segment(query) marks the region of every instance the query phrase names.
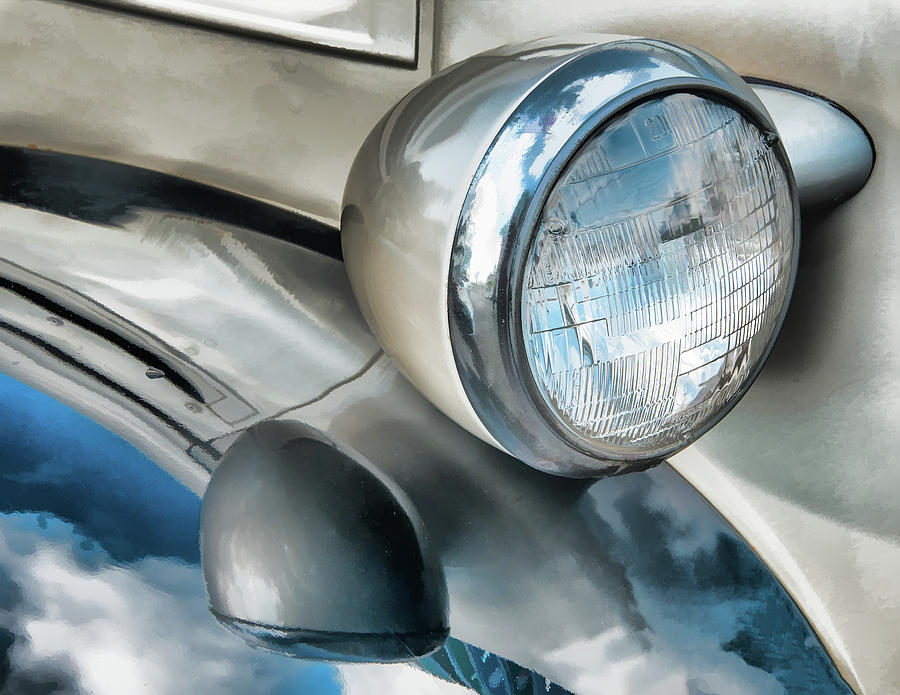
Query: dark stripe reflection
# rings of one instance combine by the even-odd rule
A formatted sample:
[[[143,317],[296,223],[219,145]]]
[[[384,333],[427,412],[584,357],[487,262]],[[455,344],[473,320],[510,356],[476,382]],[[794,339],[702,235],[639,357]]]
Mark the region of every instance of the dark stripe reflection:
[[[337,229],[290,211],[244,196],[163,173],[105,160],[43,150],[0,146],[0,201],[6,202],[90,223],[111,226],[132,208],[151,208],[194,216],[248,229],[313,250],[338,260],[342,259],[340,236]]]

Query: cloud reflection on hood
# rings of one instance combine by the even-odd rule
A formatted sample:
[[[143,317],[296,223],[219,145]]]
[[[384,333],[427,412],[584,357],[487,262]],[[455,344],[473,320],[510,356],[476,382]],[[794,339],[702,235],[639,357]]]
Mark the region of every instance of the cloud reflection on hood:
[[[289,659],[249,647],[239,637],[222,629],[209,614],[199,566],[172,558],[148,557],[118,566],[107,552],[73,530],[70,523],[43,514],[0,514],[0,621],[5,626],[0,636],[0,644],[8,649],[0,665],[0,681],[6,679],[6,692],[25,693],[83,692],[98,695],[188,693],[343,693],[406,692],[444,694],[469,692],[465,689],[439,680],[409,665],[336,665]]]
[[[449,695],[472,691],[438,679],[413,665],[359,665],[345,666],[290,659],[247,646],[240,637],[222,628],[210,614],[199,563],[198,543],[200,500],[120,438],[53,399],[0,374],[0,688],[0,692],[20,695],[63,693],[121,694],[288,693],[328,694],[387,692]]]
[[[209,612],[197,551],[200,499],[120,439],[56,401],[0,375],[0,692],[17,694],[105,693],[275,693],[405,693],[445,695],[475,691],[508,695],[560,693],[561,689],[525,668],[456,640],[416,665],[340,665],[296,660],[250,647],[216,622]],[[623,621],[544,654],[541,668],[580,693],[751,694],[819,695],[849,692],[794,603],[747,546],[673,470],[664,465],[650,472],[597,482],[569,506],[571,518],[541,540],[561,544],[569,531],[580,539],[562,559],[589,569],[602,557],[613,573],[593,578],[621,581],[628,589]],[[469,603],[485,613],[509,611],[501,583],[493,587],[473,585]],[[537,556],[521,564],[538,583],[548,581]]]

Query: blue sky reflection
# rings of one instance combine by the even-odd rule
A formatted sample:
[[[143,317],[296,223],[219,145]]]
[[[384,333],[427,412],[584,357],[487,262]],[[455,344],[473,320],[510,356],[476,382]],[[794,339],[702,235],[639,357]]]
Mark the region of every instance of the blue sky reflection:
[[[348,667],[290,659],[249,647],[237,636],[225,630],[210,616],[198,559],[200,499],[118,437],[56,401],[5,376],[0,376],[0,575],[0,691],[15,693],[195,693],[302,693],[320,695],[375,692],[460,693],[471,691],[441,680],[412,665],[356,665]]]
[[[210,616],[199,563],[200,499],[118,437],[60,403],[4,376],[0,380],[0,693],[193,693],[302,693],[306,695],[404,693],[444,695],[469,692],[511,695],[566,692],[530,670],[452,638],[441,651],[415,665],[335,665],[294,659],[252,648],[223,628]],[[572,681],[583,693],[631,692],[699,695],[760,692],[820,695],[849,692],[797,608],[759,560],[709,506],[683,483],[673,484],[671,469],[662,468],[592,486],[579,505],[589,521],[582,530],[596,538],[605,555],[622,566],[633,591],[643,647],[631,656],[606,650],[598,643],[573,644],[559,659],[588,659],[597,678]]]

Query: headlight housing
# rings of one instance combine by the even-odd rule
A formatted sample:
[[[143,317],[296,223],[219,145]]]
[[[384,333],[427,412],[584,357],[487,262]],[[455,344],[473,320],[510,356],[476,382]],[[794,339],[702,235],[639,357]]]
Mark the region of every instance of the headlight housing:
[[[592,44],[511,46],[452,67],[408,96],[373,132],[356,161],[345,195],[342,237],[351,282],[372,329],[412,381],[440,408],[468,429],[537,468],[566,475],[598,475],[636,468],[671,454],[705,432],[737,402],[757,374],[780,329],[796,271],[800,216],[791,169],[768,114],[745,82],[716,60],[694,49],[658,41],[605,36]]]

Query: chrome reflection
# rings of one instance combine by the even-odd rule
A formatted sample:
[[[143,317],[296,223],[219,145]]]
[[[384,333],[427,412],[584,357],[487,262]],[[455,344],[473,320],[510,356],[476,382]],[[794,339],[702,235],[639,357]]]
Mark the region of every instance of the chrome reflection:
[[[541,80],[516,107],[488,149],[468,191],[455,231],[448,283],[448,316],[455,363],[469,401],[486,428],[508,452],[541,470],[574,477],[594,476],[644,468],[690,443],[719,421],[744,393],[764,362],[758,360],[739,389],[709,418],[661,445],[642,450],[596,441],[556,415],[540,393],[534,394],[522,337],[520,300],[523,290],[523,267],[539,226],[543,207],[559,176],[579,148],[613,118],[646,99],[666,93],[690,91],[720,100],[752,121],[763,133],[777,130],[754,92],[729,68],[713,58],[687,46],[657,40],[627,39],[581,48],[567,63]],[[782,145],[773,140],[773,151],[784,167],[788,190],[786,220],[795,249],[799,244],[799,215],[795,187]],[[792,287],[797,255],[789,260],[788,288]],[[785,310],[779,305],[773,332],[776,336]],[[774,338],[761,351],[767,355]]]
[[[863,188],[872,173],[875,161],[874,143],[862,124],[841,107],[825,98],[789,86],[751,78],[745,78],[763,103],[777,125],[797,183],[800,202],[804,210],[826,210],[853,196]]]

